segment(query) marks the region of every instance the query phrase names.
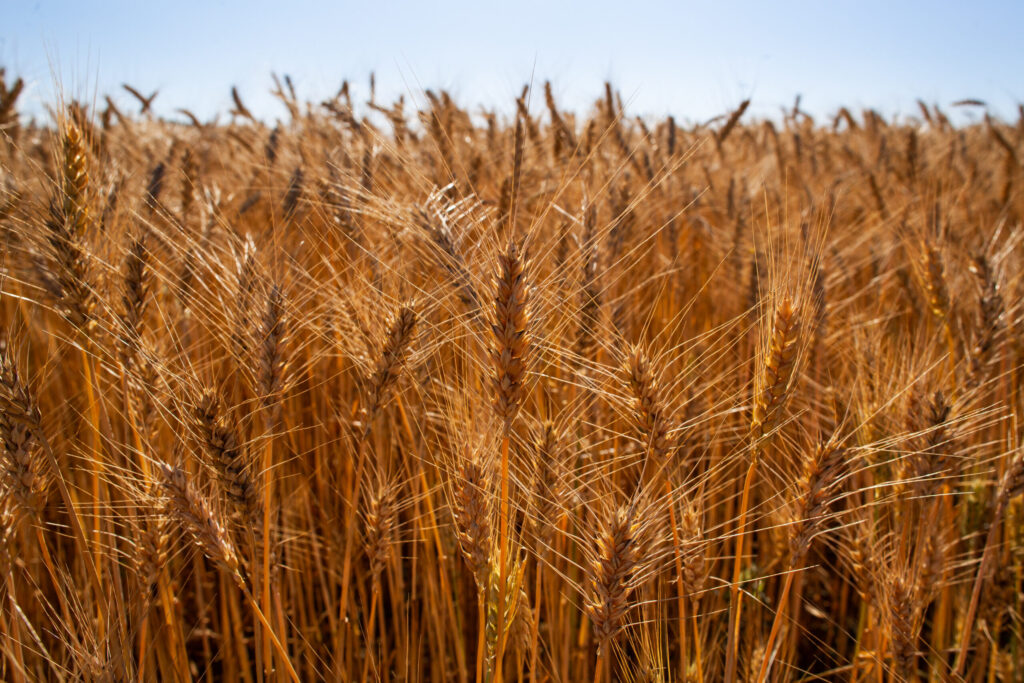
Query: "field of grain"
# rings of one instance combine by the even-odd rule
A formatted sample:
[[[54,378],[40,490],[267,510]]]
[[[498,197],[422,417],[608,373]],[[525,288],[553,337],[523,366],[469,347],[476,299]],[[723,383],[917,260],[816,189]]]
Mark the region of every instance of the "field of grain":
[[[985,118],[957,126],[931,103],[893,122],[872,111],[840,110],[832,120],[815,120],[796,105],[772,122],[736,109],[704,124],[633,117],[610,85],[587,112],[560,109],[548,84],[528,88],[501,114],[429,90],[396,102],[353,102],[346,85],[329,102],[303,102],[285,78],[275,92],[291,115],[272,126],[252,116],[239,93],[219,121],[154,117],[145,98],[54,102],[47,123],[18,116],[20,82],[7,73],[0,91],[0,516],[0,679],[12,681],[636,681],[1024,681],[1024,479],[1021,302],[1024,267],[1024,124]]]

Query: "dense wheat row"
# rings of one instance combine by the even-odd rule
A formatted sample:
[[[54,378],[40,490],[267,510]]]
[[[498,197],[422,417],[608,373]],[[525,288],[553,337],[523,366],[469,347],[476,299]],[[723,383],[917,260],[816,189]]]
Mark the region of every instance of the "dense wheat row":
[[[934,106],[896,124],[869,110],[817,122],[794,106],[779,122],[746,122],[745,106],[702,126],[628,117],[611,87],[587,114],[560,110],[549,88],[524,91],[510,117],[463,108],[444,93],[425,92],[419,105],[351,102],[347,85],[328,103],[302,103],[287,79],[275,91],[291,115],[272,128],[253,118],[236,91],[230,123],[175,122],[115,107],[60,103],[49,126],[28,124],[15,113],[21,83],[7,78],[0,93],[0,231],[2,238],[0,677],[5,680],[676,681],[1024,681],[1024,536],[1020,306],[1024,260],[1024,120],[955,126]]]

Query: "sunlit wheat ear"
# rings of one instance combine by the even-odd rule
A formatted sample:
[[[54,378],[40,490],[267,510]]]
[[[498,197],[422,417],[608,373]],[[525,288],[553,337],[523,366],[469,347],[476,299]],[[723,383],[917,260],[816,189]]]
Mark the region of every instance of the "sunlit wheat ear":
[[[440,209],[433,205],[441,199],[435,197],[428,207],[430,211],[420,207],[413,212],[413,221],[428,237],[434,249],[432,253],[442,269],[447,272],[451,280],[451,285],[468,311],[475,315],[481,307],[480,297],[472,280],[464,258],[457,248],[449,226]]]
[[[3,447],[2,460],[3,488],[10,496],[16,510],[32,517],[37,517],[45,503],[50,476],[38,438],[41,422],[40,412],[28,387],[22,381],[6,343],[0,351],[0,441]]]
[[[923,398],[918,393],[912,394],[908,414],[908,427],[911,434],[911,451],[901,463],[901,477],[906,483],[900,486],[901,491],[908,487],[915,497],[923,498],[934,494],[942,486],[943,480],[954,476],[961,460],[950,442],[952,438],[952,426],[950,422],[951,406],[941,391],[937,391]]]
[[[493,542],[491,524],[491,518],[493,511],[493,492],[490,488],[493,476],[478,459],[466,456],[460,464],[458,471],[454,473],[452,510],[456,525],[456,532],[462,554],[479,587],[485,586],[490,562],[490,552]]]
[[[542,557],[547,557],[550,552],[551,538],[567,505],[570,492],[567,476],[566,448],[554,423],[547,421],[538,426],[531,443],[534,467],[529,520]]]
[[[1000,482],[997,498],[997,505],[1005,506],[1008,501],[1019,496],[1024,495],[1024,451],[1018,451],[1012,460],[1010,465]]]
[[[89,218],[88,194],[89,190],[89,177],[86,165],[87,150],[79,127],[73,122],[69,120],[64,123],[61,140],[63,153],[61,187],[63,194],[63,216],[67,222],[66,229],[71,233],[80,235],[85,232]]]
[[[151,272],[150,257],[145,233],[140,232],[131,238],[125,254],[122,269],[122,285],[120,323],[120,332],[123,358],[126,365],[131,365],[139,350],[146,312],[150,301]]]
[[[365,529],[364,533],[366,550],[370,563],[374,590],[380,590],[380,577],[385,568],[396,535],[398,486],[392,481],[382,480],[375,483],[366,498]]]
[[[644,465],[645,476],[659,479],[665,476],[669,459],[676,445],[672,433],[673,422],[663,392],[660,379],[647,354],[640,345],[634,345],[628,349],[623,366],[623,371],[631,391],[631,418],[644,449],[645,458]]]
[[[510,430],[513,422],[525,398],[526,389],[525,384],[532,343],[530,326],[531,318],[531,293],[528,281],[528,265],[526,257],[516,243],[510,242],[504,252],[500,253],[497,258],[498,263],[497,274],[494,280],[494,296],[491,323],[492,336],[490,346],[492,395],[492,405],[506,433]]]
[[[522,564],[514,567],[509,571],[504,592],[506,596],[505,611],[502,621],[506,624],[506,634],[507,642],[515,646],[521,652],[527,652],[529,647],[531,629],[534,619],[534,614],[531,608],[522,578]],[[487,672],[493,672],[497,648],[498,627],[499,589],[501,578],[499,568],[492,562],[487,579],[485,602],[485,633],[487,662],[486,666]],[[518,589],[514,586],[518,581]]]
[[[137,526],[134,541],[134,570],[146,605],[151,604],[155,597],[155,593],[160,574],[168,562],[171,548],[171,533],[170,522],[165,505],[158,502],[154,507],[149,518],[140,520]]]
[[[279,286],[274,284],[268,292],[258,330],[259,347],[258,352],[258,388],[264,409],[268,411],[266,421],[269,428],[274,429],[280,423],[282,409],[281,402],[285,384],[286,364],[285,348],[288,332],[284,296]]]
[[[199,260],[198,251],[194,246],[189,246],[181,257],[180,262],[180,268],[175,285],[175,293],[183,309],[188,310],[193,303],[195,282]]]
[[[50,204],[49,216],[45,223],[44,235],[50,263],[40,264],[40,274],[44,287],[55,301],[61,314],[77,329],[85,331],[94,323],[93,314],[96,303],[92,277],[91,258],[85,241],[92,225],[92,216],[90,212],[90,183],[87,167],[87,150],[80,130],[71,120],[63,123],[61,139],[62,151],[60,172],[61,176]]]
[[[39,452],[39,445],[35,442],[31,428],[23,423],[10,421],[6,416],[0,414],[0,436],[4,449],[3,461],[4,487],[16,504],[17,509],[32,517],[37,517],[45,503],[49,477],[46,472],[45,465]]]
[[[238,363],[249,363],[253,345],[252,330],[254,326],[251,318],[255,304],[255,295],[258,278],[255,243],[248,234],[243,242],[242,253],[235,258],[237,285],[234,310],[235,314],[231,334],[232,350]]]
[[[743,547],[751,494],[755,481],[760,453],[770,444],[779,423],[793,383],[800,352],[800,306],[788,295],[782,294],[776,301],[770,338],[756,379],[750,430],[751,456],[741,493],[732,577],[730,619],[726,664],[726,679],[735,677],[739,646],[740,618],[742,613],[743,595],[739,590],[742,567]],[[779,611],[776,616],[769,641],[776,635],[781,624]],[[769,664],[766,658],[758,677],[762,678],[768,672],[763,668]],[[788,578],[783,590],[788,591],[791,585]]]
[[[943,524],[939,524],[929,533],[922,536],[917,551],[918,570],[917,581],[917,589],[925,605],[929,604],[942,591],[946,570],[949,563],[950,535],[950,528]]]
[[[199,396],[194,411],[194,425],[205,454],[211,467],[214,471],[235,517],[245,526],[256,530],[260,529],[261,504],[254,459],[247,445],[242,441],[237,424],[226,410],[221,399],[213,389],[206,389]]]
[[[800,306],[788,297],[782,297],[776,305],[770,341],[757,383],[751,426],[751,435],[756,444],[770,436],[780,420],[792,383],[799,352]]]
[[[530,334],[530,286],[527,281],[527,268],[526,257],[515,242],[510,240],[505,251],[497,255],[498,267],[494,282],[495,293],[491,321],[491,335],[489,352],[491,363],[491,403],[502,428],[501,463],[499,473],[499,529],[497,547],[498,570],[501,578],[498,583],[496,677],[501,678],[506,629],[505,612],[507,606],[506,583],[511,559],[516,552],[513,541],[510,514],[510,478],[509,455],[513,424],[527,394],[525,385],[532,341]],[[519,178],[521,128],[517,119],[517,155],[513,173],[513,194],[517,194]],[[518,202],[513,198],[508,224],[510,235],[515,232],[515,210]]]
[[[156,465],[159,487],[165,499],[169,516],[188,534],[195,545],[209,558],[228,574],[239,588],[245,593],[254,612],[268,631],[276,652],[281,658],[291,680],[298,682],[298,677],[283,646],[252,597],[241,571],[241,561],[221,521],[215,512],[190,483],[184,471],[159,461]]]
[[[790,565],[798,566],[810,548],[813,540],[822,530],[828,518],[832,504],[837,495],[836,487],[847,465],[848,452],[835,438],[825,442],[819,443],[805,461],[803,473],[796,486],[797,495],[793,504],[794,525],[790,529]]]
[[[970,357],[970,371],[967,381],[968,387],[973,387],[983,382],[992,370],[1004,338],[1005,322],[1005,308],[999,274],[995,270],[990,260],[984,255],[974,255],[972,259],[971,272],[975,275],[980,291],[977,319],[974,328],[974,340]]]
[[[597,343],[602,295],[599,278],[599,252],[596,236],[597,206],[590,203],[584,210],[583,232],[580,240],[581,262],[578,324],[574,351],[579,361],[591,360]]]
[[[882,577],[884,620],[895,670],[901,677],[908,677],[916,665],[919,637],[923,619],[923,604],[917,583],[905,569],[887,568]]]
[[[863,601],[875,601],[877,597],[878,579],[879,574],[878,565],[880,558],[876,536],[875,523],[868,509],[861,507],[851,513],[850,522],[840,530],[843,542],[838,544],[841,558],[852,586]]]
[[[763,639],[759,639],[752,643],[746,648],[748,653],[743,663],[743,668],[747,671],[743,679],[748,683],[756,683],[760,671],[764,666],[768,658],[766,643]]]
[[[689,505],[684,509],[681,519],[683,567],[683,571],[681,576],[686,594],[692,599],[696,599],[704,588],[709,574],[709,569],[707,559],[708,545],[705,539],[702,516],[697,505]]]
[[[98,626],[89,618],[87,607],[76,604],[72,619],[76,625],[74,633],[62,634],[68,641],[66,645],[72,661],[71,668],[75,680],[88,681],[92,683],[113,683],[122,679],[123,672],[113,658],[109,645],[109,637],[103,637],[98,631]],[[61,629],[71,629],[70,624],[60,624]]]
[[[929,242],[925,247],[923,259],[923,268],[924,272],[923,283],[929,306],[934,316],[941,321],[945,321],[950,312],[950,302],[946,279],[944,262],[940,251],[935,245]]]
[[[165,500],[167,514],[205,555],[229,573],[239,577],[240,561],[237,553],[222,522],[201,493],[196,490],[182,469],[158,461],[155,468],[160,492]]]
[[[408,359],[417,324],[417,313],[412,304],[406,303],[400,305],[393,313],[387,325],[387,330],[380,348],[376,355],[371,373],[365,381],[363,393],[364,401],[361,411],[363,431],[369,430],[369,424],[388,400],[388,394],[397,381]]]
[[[106,190],[105,193],[99,191],[98,194],[103,194],[102,210],[100,211],[97,226],[100,233],[106,233],[109,228],[117,224],[121,217],[119,211],[125,191],[125,181],[122,175],[118,180],[110,184],[108,188],[100,188]]]
[[[584,601],[584,610],[592,623],[595,637],[602,652],[616,638],[624,624],[625,617],[631,606],[631,595],[636,586],[639,563],[643,560],[645,551],[641,537],[642,531],[632,508],[618,507],[602,520],[598,529],[592,531],[590,555],[586,567],[586,581]]]

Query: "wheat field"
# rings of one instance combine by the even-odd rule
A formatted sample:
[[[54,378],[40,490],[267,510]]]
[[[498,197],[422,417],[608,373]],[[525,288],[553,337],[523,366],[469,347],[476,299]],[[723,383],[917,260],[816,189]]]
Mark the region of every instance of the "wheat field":
[[[934,104],[892,121],[869,109],[817,121],[796,105],[774,120],[757,120],[741,105],[706,123],[634,117],[610,84],[587,112],[559,108],[549,83],[525,89],[505,112],[486,111],[431,90],[388,103],[353,101],[347,84],[328,102],[304,102],[286,77],[273,90],[290,115],[272,126],[252,115],[236,90],[233,110],[205,123],[187,111],[160,119],[145,98],[54,102],[46,123],[19,116],[20,79],[0,76],[0,440],[0,679],[7,681],[679,681],[1024,681],[1024,477],[1021,306],[1024,266],[1024,118],[956,125]]]

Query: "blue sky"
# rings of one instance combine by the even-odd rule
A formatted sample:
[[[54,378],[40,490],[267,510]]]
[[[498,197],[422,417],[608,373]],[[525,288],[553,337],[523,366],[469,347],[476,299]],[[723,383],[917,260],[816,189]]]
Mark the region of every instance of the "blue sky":
[[[72,96],[91,100],[98,93],[117,93],[117,101],[132,106],[119,85],[124,81],[146,91],[161,89],[154,108],[165,115],[185,106],[204,116],[230,107],[230,86],[236,83],[250,108],[269,119],[285,114],[269,95],[271,71],[291,74],[302,96],[321,99],[334,92],[344,77],[353,81],[357,97],[365,98],[369,71],[375,71],[381,100],[402,94],[418,102],[423,88],[448,88],[462,104],[506,105],[528,80],[552,80],[563,106],[588,107],[609,78],[620,89],[632,113],[701,120],[729,110],[745,97],[752,97],[754,113],[774,114],[801,92],[805,109],[820,116],[843,105],[915,114],[917,96],[947,108],[955,100],[970,97],[986,100],[994,112],[1015,119],[1017,102],[1024,101],[1023,1],[860,1],[620,2],[502,2],[303,2],[163,0],[0,0],[0,63],[30,83],[25,109],[38,112],[53,95],[56,82]],[[532,106],[539,111],[544,102],[537,96]]]

